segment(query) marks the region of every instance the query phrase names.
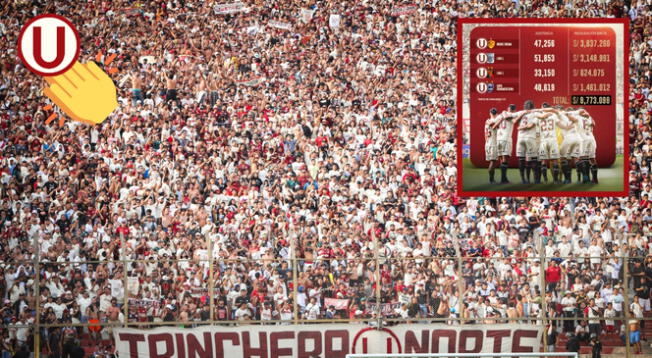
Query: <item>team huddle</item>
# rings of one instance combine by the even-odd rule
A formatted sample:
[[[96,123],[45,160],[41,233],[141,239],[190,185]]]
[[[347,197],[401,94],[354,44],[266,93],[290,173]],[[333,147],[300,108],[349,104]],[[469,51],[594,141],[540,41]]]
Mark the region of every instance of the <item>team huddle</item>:
[[[515,126],[517,131],[516,154],[522,184],[530,184],[534,174],[533,184],[548,183],[548,169],[552,174],[552,179],[555,184],[569,184],[572,180],[572,167],[576,167],[578,182],[586,183],[598,183],[596,159],[596,143],[593,131],[595,124],[594,120],[584,108],[575,108],[552,107],[547,103],[543,103],[541,109],[535,109],[533,101],[525,101],[523,110],[517,112],[515,104],[510,105],[508,109],[499,114],[496,108],[490,109],[490,116],[485,123],[485,149],[486,159],[489,163],[489,183],[495,183],[495,168],[500,165],[501,176],[500,183],[509,183],[507,172],[510,157],[512,153],[512,134]],[[560,132],[562,140],[558,141],[558,132]]]

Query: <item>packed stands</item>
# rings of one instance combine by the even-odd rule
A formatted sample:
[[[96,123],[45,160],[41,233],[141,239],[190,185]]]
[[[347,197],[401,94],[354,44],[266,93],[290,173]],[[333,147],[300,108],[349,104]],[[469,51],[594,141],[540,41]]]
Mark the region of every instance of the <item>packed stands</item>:
[[[211,1],[4,1],[0,15],[0,281],[2,350],[11,352],[38,339],[42,352],[62,350],[67,337],[76,337],[89,353],[111,349],[111,326],[128,324],[146,328],[161,324],[193,325],[217,321],[224,324],[305,322],[315,320],[375,320],[381,316],[386,324],[438,320],[456,324],[552,321],[559,338],[552,346],[565,351],[569,332],[582,334],[584,348],[593,333],[602,336],[605,346],[622,346],[624,314],[640,318],[649,316],[652,275],[652,212],[650,172],[652,160],[650,72],[652,15],[646,1],[416,1],[417,11],[394,17],[392,1],[247,1],[248,11],[217,15]],[[628,17],[631,21],[629,198],[461,198],[456,196],[455,25],[459,17]],[[101,125],[90,126],[70,121],[45,125],[47,100],[40,91],[42,81],[22,67],[14,49],[20,27],[33,15],[50,12],[67,17],[80,29],[83,61],[114,58],[120,108]],[[580,323],[591,317],[617,317],[606,319]]]

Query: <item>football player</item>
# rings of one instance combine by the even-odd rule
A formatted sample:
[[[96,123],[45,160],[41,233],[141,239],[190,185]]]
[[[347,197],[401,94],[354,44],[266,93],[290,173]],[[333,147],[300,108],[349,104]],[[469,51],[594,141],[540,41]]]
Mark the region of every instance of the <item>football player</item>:
[[[556,118],[555,124],[561,131],[563,139],[559,153],[560,158],[561,156],[561,173],[558,174],[558,181],[561,181],[561,174],[564,178],[563,184],[567,184],[571,183],[571,166],[577,162],[580,156],[581,142],[576,123],[577,119],[573,116],[567,114],[573,112],[572,107],[565,110],[559,105],[557,108],[548,110],[554,114]],[[553,177],[554,175],[554,166],[553,168]]]
[[[503,111],[497,118],[493,126],[498,129],[497,132],[497,146],[501,172],[501,184],[509,183],[507,176],[507,172],[508,164],[512,151],[513,128],[514,124],[526,113],[523,111],[517,112],[515,104],[510,104],[507,111]]]
[[[495,184],[495,170],[496,162],[498,158],[497,139],[497,130],[494,126],[498,112],[496,108],[491,108],[490,113],[490,117],[486,120],[485,125],[485,157],[489,164],[488,170],[489,174],[489,180],[491,184]]]
[[[589,183],[590,181],[589,175],[590,167],[590,161],[588,157],[592,152],[595,158],[595,140],[591,130],[589,134],[584,126],[592,120],[586,110],[580,107],[579,109],[567,111],[567,116],[572,119],[575,124],[580,142],[579,155],[579,159],[577,160],[575,165],[577,173],[578,182],[585,183]],[[596,169],[596,177],[597,175],[597,167]]]
[[[584,183],[592,182],[594,183],[598,183],[597,172],[598,172],[596,158],[596,142],[593,132],[594,134],[595,121],[586,110],[582,108],[579,113],[584,121],[583,125],[584,129],[584,139],[582,156],[584,163]]]
[[[538,120],[538,128],[540,141],[539,148],[539,156],[541,167],[541,172],[546,183],[547,181],[547,169],[551,167],[553,182],[557,184],[560,182],[560,170],[559,166],[560,152],[557,137],[557,133],[558,123],[560,119],[558,112],[552,112],[550,107],[546,102],[542,106],[542,112],[544,116]]]
[[[517,128],[517,143],[516,154],[519,160],[519,170],[523,184],[530,184],[531,172],[534,172],[535,179],[535,183],[540,183],[540,167],[537,159],[539,148],[537,134],[537,121],[542,114],[534,110],[534,104],[530,99],[524,103],[524,111],[523,115],[519,117],[520,122]]]

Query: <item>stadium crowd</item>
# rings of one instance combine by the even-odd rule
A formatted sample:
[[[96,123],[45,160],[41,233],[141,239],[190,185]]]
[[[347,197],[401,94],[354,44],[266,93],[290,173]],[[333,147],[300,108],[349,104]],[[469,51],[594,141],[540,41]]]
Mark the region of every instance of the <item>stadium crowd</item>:
[[[218,15],[210,1],[8,1],[1,6],[0,39],[0,282],[2,349],[8,352],[33,341],[37,332],[48,351],[56,351],[59,337],[82,333],[107,337],[101,323],[185,321],[187,326],[211,319],[245,321],[340,319],[371,319],[379,312],[387,318],[420,319],[462,317],[471,322],[504,322],[506,317],[527,320],[541,318],[544,299],[550,316],[578,317],[558,324],[560,330],[576,331],[582,318],[623,316],[623,261],[616,256],[641,257],[628,263],[638,304],[629,308],[637,317],[650,310],[652,212],[650,172],[652,162],[651,11],[646,1],[415,1],[415,7],[374,0],[336,2],[287,0],[246,2],[246,11]],[[456,196],[455,30],[458,17],[628,17],[631,21],[629,198],[463,198]],[[47,99],[40,93],[44,83],[21,65],[14,49],[19,29],[28,19],[40,13],[57,13],[71,20],[80,31],[83,62],[112,56],[120,106],[102,125],[92,126],[72,122],[45,124]],[[30,327],[38,318],[41,323],[92,323],[87,328],[49,328],[36,332]],[[609,319],[589,328],[592,334],[621,328]],[[542,288],[540,242],[547,257]],[[209,286],[215,287],[214,312],[210,312]],[[38,273],[33,261],[38,252]]]

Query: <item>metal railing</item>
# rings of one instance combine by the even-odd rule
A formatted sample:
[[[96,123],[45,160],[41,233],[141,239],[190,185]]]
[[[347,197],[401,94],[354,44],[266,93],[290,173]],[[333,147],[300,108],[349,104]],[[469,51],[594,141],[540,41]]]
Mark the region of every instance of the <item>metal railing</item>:
[[[34,283],[35,310],[34,335],[35,352],[37,355],[41,346],[40,331],[51,327],[87,327],[91,326],[112,327],[135,327],[148,328],[158,326],[238,325],[244,322],[239,320],[215,320],[215,264],[224,265],[248,263],[262,261],[247,259],[229,259],[213,258],[213,242],[206,237],[208,260],[184,259],[169,259],[159,260],[127,258],[124,254],[125,238],[121,235],[120,260],[63,262],[47,262],[47,265],[67,266],[72,265],[115,265],[116,269],[122,267],[124,297],[121,298],[124,322],[75,323],[41,323],[42,303],[39,296],[42,286],[40,278],[41,263],[38,240],[34,241],[35,255],[34,261],[14,261],[4,263],[11,265],[32,264],[35,272]],[[293,318],[289,320],[247,320],[245,324],[294,324],[317,323],[356,322],[362,323],[375,321],[376,327],[381,327],[385,324],[417,322],[443,322],[463,324],[483,319],[463,317],[463,299],[468,291],[468,284],[462,271],[464,263],[473,260],[481,260],[487,262],[506,259],[512,257],[485,257],[465,256],[458,240],[453,240],[455,252],[455,256],[393,257],[385,257],[380,254],[381,243],[376,236],[372,234],[372,240],[374,244],[373,257],[355,258],[315,258],[309,259],[316,263],[335,260],[351,262],[374,262],[368,269],[375,282],[374,299],[376,303],[372,318],[306,319],[301,317],[296,298],[298,294],[298,279],[300,268],[308,258],[297,256],[297,238],[290,239],[290,256],[286,259],[276,259],[264,260],[270,264],[287,262],[292,272],[292,286]],[[130,264],[177,263],[182,262],[208,264],[209,275],[204,283],[208,285],[209,320],[195,321],[134,322],[129,319],[129,289]],[[381,266],[386,265],[405,265],[421,261],[425,263],[433,260],[455,260],[455,272],[456,282],[450,289],[451,294],[458,296],[456,314],[448,317],[418,317],[405,319],[382,316],[381,304],[383,296],[381,284]],[[544,239],[535,233],[534,238],[536,256],[516,258],[527,263],[539,260],[539,293],[541,300],[541,309],[538,316],[530,317],[491,317],[492,322],[529,322],[547,327],[550,322],[577,321],[604,321],[604,318],[566,317],[549,317],[545,295],[547,283],[545,277],[546,268],[551,260],[577,260],[576,256],[564,257],[550,257],[545,255]],[[629,263],[633,260],[645,260],[646,256],[629,256],[629,249],[624,249],[621,255],[607,255],[599,257],[600,260],[616,259],[622,265],[623,275],[624,307],[622,315],[609,320],[628,322],[632,318],[629,313],[630,288],[629,281],[633,278],[629,273]],[[625,324],[625,345],[629,357],[629,325]],[[627,234],[618,238],[618,242],[625,245]],[[543,350],[547,351],[546,333],[544,335]],[[637,319],[652,320],[652,316]],[[595,256],[587,259],[597,259]]]

